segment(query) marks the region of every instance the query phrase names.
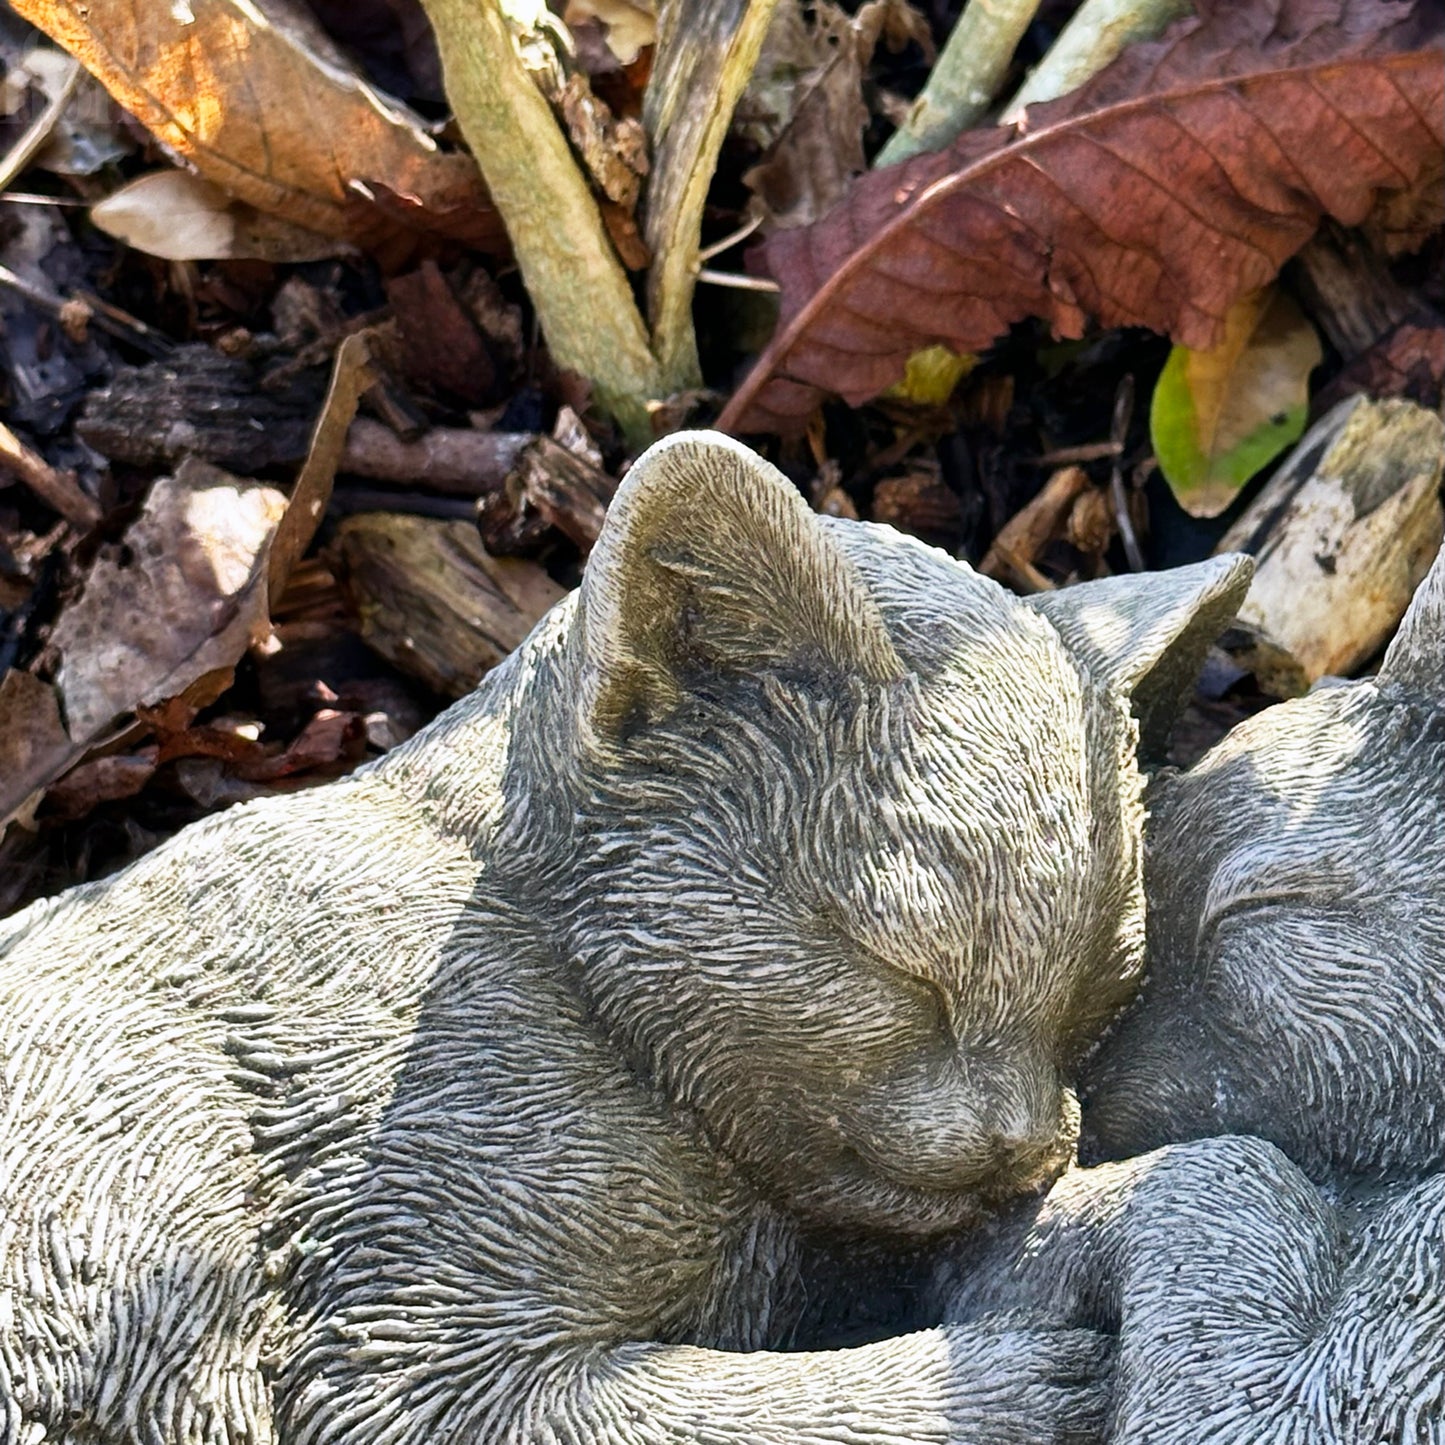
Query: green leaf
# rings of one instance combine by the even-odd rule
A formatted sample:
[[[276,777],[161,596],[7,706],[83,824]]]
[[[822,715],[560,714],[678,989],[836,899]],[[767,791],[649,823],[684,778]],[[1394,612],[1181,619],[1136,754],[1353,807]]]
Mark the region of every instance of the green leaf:
[[[1214,517],[1225,510],[1245,483],[1303,433],[1307,415],[1309,374],[1323,357],[1318,335],[1288,296],[1270,287],[1236,301],[1226,317],[1224,339],[1206,352],[1174,346],[1156,385],[1151,404],[1151,438],[1158,463],[1181,506],[1194,517]]]

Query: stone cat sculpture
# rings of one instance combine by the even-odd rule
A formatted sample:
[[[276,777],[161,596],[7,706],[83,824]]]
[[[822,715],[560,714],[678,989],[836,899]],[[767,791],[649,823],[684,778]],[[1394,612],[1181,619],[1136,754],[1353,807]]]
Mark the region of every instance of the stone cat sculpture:
[[[1192,770],[1151,785],[1147,876],[1149,960],[1144,988],[1084,1074],[1086,1149],[1119,1162],[1073,1172],[1007,1232],[986,1263],[974,1262],[952,1313],[960,1319],[1001,1307],[1038,1311],[1034,1319],[1118,1331],[1120,1346],[1106,1440],[1124,1445],[1295,1445],[1445,1442],[1445,552],[1420,588],[1376,678],[1317,690],[1244,723]]]
[[[379,764],[330,787],[240,808],[190,829],[120,875],[32,908],[0,929],[0,1440],[184,1445],[425,1445],[1005,1442],[1076,1438],[1098,1415],[1095,1337],[988,1323],[921,1331],[844,1350],[778,1352],[822,1293],[848,1283],[810,1265],[811,1240],[924,1242],[1057,1173],[1075,1140],[1068,1071],[1132,988],[1142,957],[1141,803],[1133,706],[1150,727],[1241,597],[1249,565],[1234,558],[1023,603],[944,556],[887,530],[814,518],[782,476],[733,442],[708,434],[670,438],[640,459],[619,491],[582,585],[477,692]]]

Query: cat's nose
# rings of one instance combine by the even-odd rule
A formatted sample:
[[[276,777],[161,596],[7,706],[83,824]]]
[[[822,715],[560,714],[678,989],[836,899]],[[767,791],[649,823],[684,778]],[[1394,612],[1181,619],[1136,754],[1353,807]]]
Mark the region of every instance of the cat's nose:
[[[1061,1147],[1058,1128],[1054,1128],[1046,1135],[1040,1133],[1020,1134],[1013,1133],[992,1135],[988,1142],[988,1152],[998,1173],[1011,1179],[1030,1178],[1041,1173],[1054,1163]]]
[[[975,1120],[959,1119],[953,1127],[899,1130],[892,1137],[885,1157],[877,1161],[893,1178],[908,1185],[946,1192],[997,1186],[1009,1194],[1057,1171],[1068,1158],[1070,1140],[1061,1137],[1056,1118],[1025,1130],[1002,1132],[979,1131]]]

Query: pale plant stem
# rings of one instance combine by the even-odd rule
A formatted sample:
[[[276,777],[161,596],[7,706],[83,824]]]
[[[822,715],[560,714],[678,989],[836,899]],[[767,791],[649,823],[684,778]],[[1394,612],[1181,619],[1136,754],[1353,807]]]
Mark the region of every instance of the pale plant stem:
[[[699,250],[696,258],[700,264],[704,264],[738,245],[756,232],[763,223],[763,216],[757,215],[748,220],[745,224],[726,236]]]
[[[639,446],[652,438],[646,403],[665,394],[645,326],[624,270],[608,238],[591,191],[548,104],[523,67],[497,0],[424,0],[442,55],[448,99],[504,221],[554,362],[592,381],[599,403],[615,417],[631,443]]]
[[[654,259],[648,278],[648,312],[653,331],[653,345],[666,391],[675,392],[698,386],[701,377],[692,318],[693,293],[699,277],[699,246],[703,208],[720,149],[737,103],[755,67],[778,0],[673,0],[661,8],[657,55],[644,106],[644,118],[654,150],[654,170],[646,201],[645,236]]]
[[[878,155],[874,166],[885,166],[900,162],[919,152],[940,149],[981,117],[994,100],[1019,42],[1038,9],[1040,0],[969,0],[924,87],[904,121]]]
[[[1128,43],[1155,37],[1173,21],[1193,10],[1189,0],[1084,0],[1039,65],[1031,73],[1009,103],[1001,118],[1001,123],[1017,122],[1026,106],[1054,99],[1078,87],[1112,60]]]
[[[747,290],[775,294],[781,291],[779,283],[768,278],[721,271],[708,268],[700,268],[695,274],[695,280],[700,284],[708,284],[741,290]]]

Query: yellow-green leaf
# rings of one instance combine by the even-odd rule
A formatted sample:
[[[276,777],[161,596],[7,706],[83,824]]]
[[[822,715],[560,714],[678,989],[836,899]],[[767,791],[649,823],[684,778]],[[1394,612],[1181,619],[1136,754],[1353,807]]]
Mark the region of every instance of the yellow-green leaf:
[[[888,398],[925,406],[940,406],[947,402],[957,384],[977,366],[977,356],[962,355],[945,346],[933,345],[916,351],[909,357],[904,377],[884,393]]]
[[[1180,505],[1195,517],[1214,517],[1226,509],[1244,483],[1302,434],[1307,416],[1309,374],[1323,357],[1318,335],[1288,296],[1270,287],[1236,301],[1226,317],[1224,339],[1206,352],[1174,346],[1156,385],[1151,405],[1151,438],[1158,462]]]

